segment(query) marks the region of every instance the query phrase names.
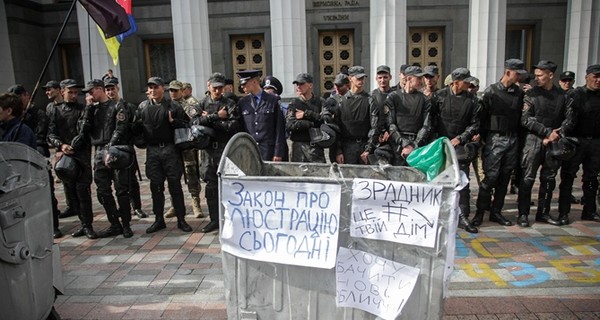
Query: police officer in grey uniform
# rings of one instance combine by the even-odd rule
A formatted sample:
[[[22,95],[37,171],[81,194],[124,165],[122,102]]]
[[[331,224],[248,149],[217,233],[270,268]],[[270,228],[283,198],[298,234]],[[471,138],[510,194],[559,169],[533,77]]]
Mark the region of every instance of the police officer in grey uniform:
[[[146,167],[146,175],[150,180],[150,186],[152,197],[152,205],[155,216],[155,222],[147,229],[145,233],[153,233],[166,228],[164,217],[164,206],[165,202],[164,183],[166,179],[177,219],[177,228],[185,232],[191,232],[192,228],[187,223],[185,219],[185,205],[183,192],[181,184],[181,179],[183,172],[183,164],[180,152],[174,144],[175,129],[188,127],[189,119],[180,104],[164,97],[164,81],[159,77],[152,77],[147,80],[148,100],[141,102],[134,120],[133,129],[134,136],[142,133],[147,144]]]
[[[92,173],[91,162],[91,145],[81,132],[83,122],[81,121],[84,110],[84,106],[77,102],[77,98],[80,86],[74,79],[66,79],[60,82],[61,91],[63,96],[63,103],[54,107],[49,114],[49,118],[48,139],[49,143],[55,147],[57,152],[70,156],[78,163],[79,174],[77,179],[63,181],[64,185],[65,195],[71,208],[78,214],[81,224],[81,228],[72,234],[73,237],[85,236],[94,240],[97,236],[92,226],[93,218],[91,194]]]
[[[504,64],[505,70],[500,81],[491,85],[484,91],[482,99],[481,124],[481,135],[485,143],[482,153],[483,168],[486,176],[481,183],[477,200],[477,209],[476,214],[471,222],[475,226],[479,226],[483,223],[484,210],[490,210],[490,220],[509,227],[513,223],[501,214],[510,179],[510,174],[517,164],[519,151],[518,132],[520,127],[524,93],[517,85],[520,75],[526,73],[523,62],[518,59],[507,59]],[[494,196],[492,203],[492,192]]]
[[[521,227],[529,227],[529,221],[528,216],[530,211],[531,193],[539,167],[541,166],[538,205],[536,216],[536,221],[560,226],[560,222],[553,219],[549,213],[552,197],[552,193],[555,187],[555,177],[562,161],[551,156],[548,151],[551,144],[559,140],[561,132],[572,132],[574,125],[574,116],[570,101],[565,93],[553,84],[554,73],[558,66],[551,61],[541,60],[535,67],[534,72],[537,84],[530,90],[525,93],[523,112],[521,123],[527,131],[521,162],[523,176],[518,191],[518,206],[519,216],[517,222]]]
[[[277,96],[265,93],[262,89],[260,79],[261,72],[258,70],[244,70],[236,73],[240,78],[240,84],[246,95],[239,99],[238,106],[239,112],[241,116],[242,130],[250,134],[254,139],[257,142],[261,157],[265,161],[281,161],[286,158],[287,143],[285,133],[285,119],[281,109],[280,100]]]
[[[207,148],[203,150],[204,156],[203,170],[205,171],[204,178],[206,183],[205,194],[209,211],[210,221],[201,231],[205,233],[210,232],[219,228],[219,201],[217,168],[226,145],[230,138],[240,130],[240,116],[237,107],[233,101],[223,96],[223,88],[225,84],[225,77],[220,73],[215,73],[208,79],[208,86],[209,94],[201,100],[196,112],[192,118],[193,125],[200,125],[212,128],[215,132],[211,145]]]
[[[84,125],[82,131],[90,141],[95,150],[94,161],[94,180],[97,187],[97,197],[100,204],[104,207],[110,226],[104,230],[98,232],[99,238],[111,237],[122,234],[126,239],[134,236],[130,226],[131,214],[129,191],[130,168],[116,169],[111,168],[105,163],[104,158],[109,147],[131,145],[132,136],[129,128],[134,115],[126,105],[110,99],[106,94],[103,80],[95,79],[88,82],[82,91],[90,95],[94,103],[87,106],[84,116]],[[112,191],[113,180],[117,199],[116,203]]]
[[[392,149],[392,156],[390,163],[396,165],[407,166],[406,159],[413,150],[424,145],[429,141],[432,131],[431,101],[419,90],[422,88],[422,78],[424,73],[420,67],[416,66],[408,66],[404,72],[404,86],[389,94],[384,106],[384,113],[387,119],[387,125],[386,129],[389,133],[389,142]],[[371,122],[377,123],[378,119]]]
[[[292,143],[291,158],[291,162],[316,162],[325,163],[324,150],[322,147],[312,144],[309,132],[309,128],[319,128],[324,122],[322,111],[324,100],[313,92],[313,77],[307,73],[299,73],[293,83],[295,85],[297,97],[292,100],[289,105],[286,116],[286,128],[289,132]]]
[[[569,224],[570,196],[574,179],[579,166],[582,165],[583,171],[582,184],[583,196],[583,210],[580,218],[584,220],[600,222],[600,216],[597,211],[596,196],[598,189],[598,175],[600,171],[600,120],[600,64],[596,64],[586,67],[586,84],[573,90],[574,106],[576,114],[576,125],[573,133],[565,132],[566,136],[573,135],[580,140],[574,157],[566,162],[561,171],[561,178],[559,200],[559,222],[564,225]]]
[[[368,164],[368,157],[373,151],[375,144],[371,139],[376,139],[374,132],[378,127],[378,123],[372,123],[372,114],[378,114],[379,110],[373,98],[364,90],[364,86],[367,76],[362,66],[353,66],[348,69],[350,84],[350,89],[344,96],[334,116],[340,129],[340,136],[338,140],[335,144],[337,151],[336,162],[342,164]]]
[[[478,99],[468,91],[472,77],[469,70],[465,68],[457,68],[451,72],[452,80],[452,84],[438,91],[432,95],[431,100],[434,118],[434,122],[438,136],[443,136],[448,138],[453,146],[458,150],[462,150],[463,154],[467,152],[465,145],[471,143],[473,136],[479,132],[480,121],[479,118],[480,108]],[[460,210],[459,219],[459,227],[471,233],[477,233],[478,229],[472,225],[468,219],[470,212],[470,187],[468,183],[463,189],[459,191],[459,206]],[[459,160],[459,168],[469,178],[469,171],[470,159]]]

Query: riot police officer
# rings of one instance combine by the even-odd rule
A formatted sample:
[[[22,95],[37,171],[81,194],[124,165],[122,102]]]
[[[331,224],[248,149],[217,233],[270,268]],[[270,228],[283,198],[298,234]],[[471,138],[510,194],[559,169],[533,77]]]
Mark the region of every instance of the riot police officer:
[[[129,196],[132,209],[134,214],[141,218],[147,218],[148,216],[142,209],[140,186],[136,174],[137,172],[141,180],[141,177],[136,154],[135,152],[132,154],[134,158],[131,170],[129,170],[130,174],[129,183]],[[120,103],[127,107],[131,115],[135,115],[138,106],[126,101],[120,97],[118,79],[113,77],[114,78],[107,78],[104,82],[106,95],[112,100]],[[133,141],[130,141],[130,144],[133,148]]]
[[[485,143],[482,153],[483,168],[485,176],[481,183],[477,200],[477,209],[476,214],[471,222],[475,226],[480,226],[483,220],[484,210],[490,210],[490,220],[506,226],[512,225],[511,221],[506,219],[501,213],[510,179],[510,174],[517,164],[519,150],[518,137],[524,93],[517,85],[520,75],[526,73],[523,62],[518,59],[507,59],[504,64],[505,70],[500,81],[491,85],[484,91],[482,99],[481,124],[481,135]],[[492,191],[494,196],[492,203]]]
[[[313,77],[307,73],[299,73],[293,83],[295,85],[297,97],[292,100],[289,105],[286,116],[286,128],[289,132],[292,143],[291,158],[291,162],[316,162],[325,163],[324,150],[322,147],[311,143],[311,139],[309,129],[314,128],[319,128],[324,121],[322,117],[322,110],[324,99],[314,94],[313,87]]]
[[[550,156],[548,149],[552,143],[558,141],[560,132],[571,132],[574,126],[574,115],[568,97],[563,91],[553,84],[554,73],[558,66],[551,61],[541,60],[535,67],[534,73],[537,85],[525,93],[523,112],[521,123],[527,131],[521,162],[523,176],[518,191],[518,206],[519,216],[517,222],[521,227],[529,227],[528,217],[530,210],[531,193],[539,167],[541,166],[538,205],[535,221],[557,225],[561,223],[553,219],[549,213],[552,197],[552,193],[555,187],[555,177],[561,163],[559,159]]]
[[[244,70],[236,73],[240,78],[240,84],[246,95],[238,100],[239,112],[241,116],[241,125],[244,131],[250,134],[257,142],[261,157],[264,161],[281,161],[286,158],[287,143],[285,133],[285,119],[282,112],[279,97],[269,94],[265,94],[261,88],[260,77],[261,73],[257,70]]]
[[[204,158],[203,169],[205,171],[204,178],[206,183],[205,194],[209,211],[210,221],[201,231],[205,233],[210,232],[219,228],[219,206],[218,181],[217,170],[225,147],[230,138],[240,130],[240,118],[237,106],[232,100],[223,96],[223,88],[225,84],[225,77],[220,73],[215,73],[208,79],[208,86],[209,94],[201,100],[196,112],[192,118],[193,125],[201,125],[214,129],[214,134],[211,143],[203,152],[205,152]]]
[[[85,236],[91,239],[98,237],[92,227],[93,218],[91,194],[92,173],[91,164],[91,146],[80,132],[83,123],[79,121],[84,111],[84,106],[77,102],[77,98],[80,87],[74,79],[66,79],[60,82],[61,91],[63,96],[63,103],[50,110],[49,117],[48,142],[56,148],[58,156],[67,155],[73,158],[77,164],[77,178],[63,180],[65,193],[70,209],[78,213],[82,228],[71,235],[75,237]]]
[[[420,90],[422,86],[422,78],[424,74],[421,68],[417,66],[409,66],[404,71],[404,87],[401,87],[389,94],[384,106],[384,113],[387,119],[386,129],[389,133],[389,142],[392,149],[392,157],[389,162],[395,165],[407,165],[406,159],[413,150],[424,145],[429,141],[432,131],[431,102]]]
[[[155,216],[155,222],[147,229],[145,233],[153,233],[166,228],[164,217],[164,205],[165,201],[164,188],[164,183],[166,179],[177,218],[177,228],[185,232],[191,232],[192,228],[187,223],[185,219],[185,206],[184,197],[180,180],[183,173],[183,165],[180,153],[174,143],[176,129],[188,127],[189,119],[180,104],[164,97],[164,81],[159,77],[152,77],[147,80],[148,99],[140,103],[133,125],[133,135],[143,134],[147,146],[146,167],[146,175],[150,180],[150,186],[152,197],[152,205]]]
[[[195,217],[200,218],[204,216],[200,205],[200,194],[201,190],[199,165],[200,166],[199,150],[195,148],[190,148],[181,151],[184,165],[184,174],[188,189],[192,199],[192,210]],[[178,102],[183,108],[189,118],[192,118],[198,106],[198,102],[194,103],[195,98],[191,97],[191,95],[188,97],[194,98],[189,100],[184,98],[182,81],[174,80],[169,83],[169,95],[172,101]],[[175,212],[173,206],[166,212],[165,217],[168,218],[175,216]]]
[[[130,124],[133,118],[131,111],[125,104],[112,100],[106,95],[104,81],[95,79],[88,82],[82,91],[90,96],[94,103],[87,106],[84,118],[84,132],[89,139],[95,151],[94,156],[94,181],[97,187],[96,193],[99,203],[104,207],[110,226],[98,232],[98,237],[103,238],[122,234],[126,238],[132,237],[133,233],[130,226],[131,214],[129,191],[130,170],[132,170],[131,164],[125,168],[113,169],[105,161],[106,152],[110,146],[129,146],[132,154],[134,150],[131,146],[132,135],[130,131]],[[116,203],[112,191],[113,180],[117,199]]]
[[[471,143],[473,136],[479,132],[479,127],[480,123],[479,116],[480,109],[478,99],[468,91],[472,77],[469,70],[465,68],[457,68],[451,72],[452,80],[452,84],[436,92],[431,98],[435,126],[437,130],[437,135],[447,137],[451,143],[457,150],[457,154],[461,154],[464,156],[459,159],[459,169],[464,172],[467,177],[469,176],[469,167],[472,157],[468,156],[467,144]],[[471,233],[477,233],[478,229],[470,224],[468,219],[470,212],[470,187],[468,183],[463,189],[459,191],[459,206],[460,210],[459,219],[459,227]],[[475,156],[474,152],[471,156]]]
[[[364,90],[364,86],[367,76],[362,66],[353,66],[348,69],[350,85],[350,89],[341,100],[334,117],[340,129],[340,135],[338,140],[335,144],[336,148],[336,162],[342,164],[369,164],[368,155],[373,152],[374,144],[369,138],[375,139],[373,131],[378,129],[378,123],[372,124],[372,113],[378,114],[379,112],[375,99]]]
[[[598,175],[600,171],[600,127],[597,123],[600,123],[600,64],[587,66],[585,75],[586,85],[573,90],[573,95],[576,114],[576,126],[572,133],[565,132],[565,135],[573,135],[579,139],[579,145],[573,158],[568,160],[561,171],[561,178],[559,200],[559,222],[564,225],[569,223],[568,215],[570,211],[570,196],[574,179],[579,166],[582,165],[583,171],[583,210],[580,219],[585,220],[600,222],[600,216],[597,211],[596,196],[598,189]]]

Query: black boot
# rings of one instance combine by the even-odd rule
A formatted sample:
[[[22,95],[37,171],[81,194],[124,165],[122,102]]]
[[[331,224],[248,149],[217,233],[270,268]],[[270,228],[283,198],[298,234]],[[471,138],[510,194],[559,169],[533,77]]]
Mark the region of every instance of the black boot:
[[[559,221],[555,220],[548,214],[536,214],[536,222],[540,222],[545,223],[556,226],[560,226],[561,224]]]
[[[489,219],[491,222],[495,222],[501,225],[506,226],[511,226],[512,224],[512,222],[505,218],[501,213],[497,212],[491,212],[490,215]]]
[[[482,225],[484,216],[484,211],[477,211],[475,215],[471,221],[471,225],[475,227],[478,227]]]
[[[118,224],[112,224],[107,228],[98,232],[97,235],[100,238],[105,238],[117,236],[122,234],[123,233],[123,229],[120,223],[116,223]]]
[[[517,220],[517,224],[522,227],[530,227],[528,216],[529,215],[521,214],[523,215],[519,215]]]
[[[600,222],[600,215],[596,212],[592,213],[582,213],[581,219],[584,220],[589,221],[593,221]]]
[[[123,230],[122,235],[123,233],[124,238],[130,238],[133,236],[133,232],[130,226],[130,223],[128,222],[123,222]]]
[[[562,225],[569,225],[570,223],[568,215],[568,213],[560,213],[557,219],[561,226]]]
[[[459,220],[458,227],[470,233],[478,233],[478,228],[477,228],[471,224],[466,216],[461,213],[460,215],[459,213]]]

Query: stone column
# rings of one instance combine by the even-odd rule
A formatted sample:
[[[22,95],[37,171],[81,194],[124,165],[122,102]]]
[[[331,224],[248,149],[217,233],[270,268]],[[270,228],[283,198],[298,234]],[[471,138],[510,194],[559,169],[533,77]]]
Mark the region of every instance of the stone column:
[[[470,0],[469,11],[469,32],[468,67],[473,75],[480,79],[480,86],[482,90],[491,84],[497,82],[500,78],[504,69],[506,33],[506,18],[507,4],[506,0],[492,0],[486,1]]]
[[[78,27],[80,39],[80,45],[82,57],[82,61],[84,76],[84,83],[92,79],[101,79],[108,69],[112,69],[114,75],[121,80],[120,65],[115,66],[112,59],[107,49],[104,41],[94,20],[90,17],[85,9],[81,5],[76,5]],[[120,84],[121,88],[121,92],[123,92],[123,84]]]
[[[371,88],[377,88],[377,83],[375,77],[375,72],[377,67],[384,64],[390,67],[392,74],[391,86],[399,82],[398,77],[401,65],[406,63],[407,42],[406,38],[407,32],[407,8],[406,1],[390,1],[370,0],[370,51],[371,61],[369,78],[371,81]]]
[[[584,85],[585,70],[588,65],[600,63],[600,2],[591,0],[569,0],[568,4],[565,49],[563,69],[576,72],[576,79],[575,86],[579,86]]]
[[[10,40],[8,30],[6,12],[4,1],[0,2],[0,43],[4,44],[0,47],[0,61],[4,62],[0,66],[0,88],[7,88],[15,83],[15,74],[13,64]]]
[[[175,57],[176,65],[177,79],[183,82],[188,82],[192,84],[194,97],[201,96],[206,90],[206,83],[212,72],[211,49],[207,0],[172,0],[171,3]]]
[[[272,59],[273,73],[283,84],[284,90],[281,96],[287,98],[295,96],[295,90],[292,84],[297,74],[308,71],[307,54],[306,19],[306,6],[305,1],[285,0],[270,0],[271,35],[272,45]]]

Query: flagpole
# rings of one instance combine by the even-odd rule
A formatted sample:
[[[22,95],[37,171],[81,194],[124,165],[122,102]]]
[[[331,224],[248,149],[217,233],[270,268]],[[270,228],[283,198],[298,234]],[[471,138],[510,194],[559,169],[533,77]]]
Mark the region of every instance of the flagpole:
[[[73,1],[65,19],[57,36],[50,53],[48,56],[44,66],[37,81],[27,106],[26,110],[29,109],[34,99],[39,87],[41,81],[45,74],[49,64],[56,49],[58,45],[60,39],[64,31],[68,21],[75,7],[77,0],[73,0]]]
[[[87,23],[88,43],[88,56],[89,68],[90,80],[94,79],[92,71],[92,67],[91,48],[91,40],[90,21],[90,16],[88,13],[87,18]]]

